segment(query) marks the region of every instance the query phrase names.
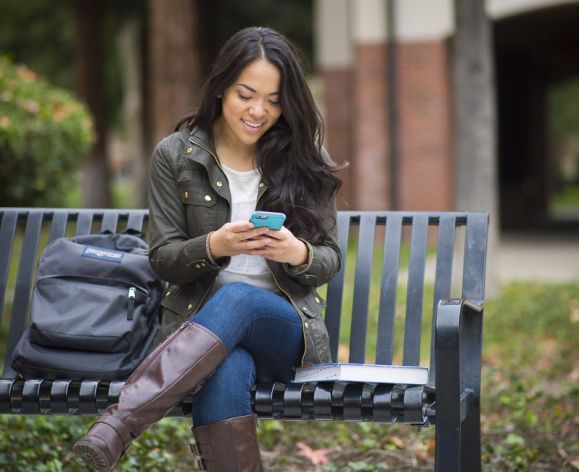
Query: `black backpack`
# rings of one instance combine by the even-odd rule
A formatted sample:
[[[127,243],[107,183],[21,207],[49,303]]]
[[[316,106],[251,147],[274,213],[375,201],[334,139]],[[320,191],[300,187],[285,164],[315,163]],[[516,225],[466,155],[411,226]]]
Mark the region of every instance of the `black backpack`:
[[[159,310],[164,284],[149,264],[147,243],[137,235],[123,233],[119,234],[103,233],[55,240],[46,247],[39,258],[30,308],[30,324],[15,349],[12,365],[17,372],[29,377],[83,379],[87,378],[110,379],[125,379],[152,349],[159,324]]]

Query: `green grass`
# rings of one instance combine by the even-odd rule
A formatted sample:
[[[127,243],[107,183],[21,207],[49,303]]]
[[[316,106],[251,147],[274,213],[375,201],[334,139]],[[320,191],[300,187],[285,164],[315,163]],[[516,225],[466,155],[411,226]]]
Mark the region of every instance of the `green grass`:
[[[579,212],[579,184],[566,184],[557,194],[553,196],[550,203],[551,211],[555,214],[564,214],[570,212]]]

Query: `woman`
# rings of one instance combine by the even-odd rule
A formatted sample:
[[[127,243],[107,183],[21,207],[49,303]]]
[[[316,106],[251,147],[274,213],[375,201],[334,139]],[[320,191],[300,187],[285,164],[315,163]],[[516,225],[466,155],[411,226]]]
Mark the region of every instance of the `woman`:
[[[334,165],[322,148],[322,124],[294,47],[285,38],[271,29],[251,27],[239,31],[222,48],[206,82],[199,110],[181,123],[186,128],[169,136],[156,147],[152,164],[150,190],[150,261],[160,276],[171,284],[163,303],[162,335],[164,339],[127,380],[116,405],[109,407],[74,447],[76,454],[100,470],[109,470],[124,455],[132,440],[193,392],[193,432],[201,462],[207,471],[262,470],[255,420],[250,401],[251,389],[256,381],[292,381],[294,366],[330,361],[328,338],[321,314],[323,305],[314,288],[326,283],[339,270],[341,260],[335,232],[335,194],[341,184]],[[254,209],[286,213],[286,225],[278,231],[255,227],[248,221]]]

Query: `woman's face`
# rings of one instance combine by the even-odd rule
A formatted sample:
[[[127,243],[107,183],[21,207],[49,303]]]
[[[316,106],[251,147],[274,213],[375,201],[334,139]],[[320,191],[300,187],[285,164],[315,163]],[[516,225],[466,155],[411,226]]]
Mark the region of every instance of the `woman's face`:
[[[231,145],[254,146],[263,134],[275,124],[281,115],[281,107],[279,103],[280,85],[280,72],[274,65],[263,59],[258,59],[246,66],[232,85],[225,90],[222,100],[222,115],[218,120],[220,128]]]

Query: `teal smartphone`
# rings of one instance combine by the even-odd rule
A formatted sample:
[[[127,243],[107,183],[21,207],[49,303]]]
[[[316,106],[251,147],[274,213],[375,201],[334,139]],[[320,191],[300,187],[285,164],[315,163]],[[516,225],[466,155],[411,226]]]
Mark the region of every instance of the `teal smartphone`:
[[[254,227],[267,227],[273,230],[280,230],[284,223],[287,216],[283,213],[278,212],[256,211],[251,215],[250,222],[254,224]]]

